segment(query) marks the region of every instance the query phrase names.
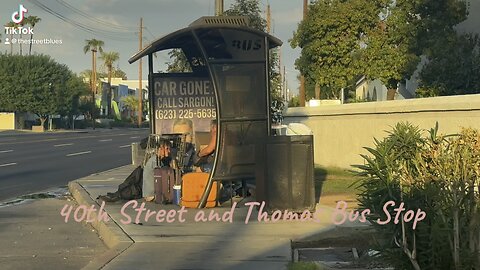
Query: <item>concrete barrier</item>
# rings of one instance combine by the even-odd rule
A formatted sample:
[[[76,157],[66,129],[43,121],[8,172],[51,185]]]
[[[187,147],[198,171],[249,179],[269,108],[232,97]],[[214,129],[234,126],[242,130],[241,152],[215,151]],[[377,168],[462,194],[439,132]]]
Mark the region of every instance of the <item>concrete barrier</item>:
[[[473,95],[412,99],[394,101],[374,102],[300,108],[289,108],[285,114],[284,124],[297,122],[302,123],[311,128],[314,134],[314,163],[324,166],[331,166],[350,169],[352,164],[363,164],[363,160],[359,155],[368,153],[362,147],[373,147],[374,137],[381,140],[388,134],[384,131],[389,131],[398,122],[407,122],[426,130],[434,127],[437,121],[439,125],[439,132],[444,134],[449,133],[456,133],[463,127],[470,127],[480,129],[480,95]]]
[[[132,158],[132,165],[136,166],[140,166],[143,162],[143,161],[145,154],[145,150],[141,148],[139,143],[133,143],[131,144]]]

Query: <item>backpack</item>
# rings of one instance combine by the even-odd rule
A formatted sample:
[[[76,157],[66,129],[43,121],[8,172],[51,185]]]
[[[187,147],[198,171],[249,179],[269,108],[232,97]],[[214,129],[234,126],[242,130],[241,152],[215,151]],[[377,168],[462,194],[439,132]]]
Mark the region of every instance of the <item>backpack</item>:
[[[117,191],[113,193],[107,193],[107,195],[102,195],[97,198],[108,202],[114,202],[120,200],[131,200],[138,199],[142,198],[143,173],[143,168],[139,165],[118,187]]]
[[[139,165],[125,180],[124,182],[120,184],[117,191],[120,198],[120,199],[127,200],[138,199],[142,198],[143,173],[143,168]]]

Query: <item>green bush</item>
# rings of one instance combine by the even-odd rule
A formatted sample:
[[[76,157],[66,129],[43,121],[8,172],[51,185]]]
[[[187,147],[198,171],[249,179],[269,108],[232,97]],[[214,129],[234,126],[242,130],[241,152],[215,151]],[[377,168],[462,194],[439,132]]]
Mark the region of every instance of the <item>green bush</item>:
[[[356,165],[364,179],[360,183],[361,191],[359,201],[362,208],[371,210],[371,214],[368,218],[379,232],[379,241],[380,258],[388,262],[397,269],[480,269],[480,200],[479,196],[480,176],[480,136],[477,130],[465,129],[459,134],[444,136],[437,135],[438,125],[430,131],[426,138],[419,129],[407,123],[398,123],[385,139],[381,141],[375,140],[375,148],[365,148],[371,156],[363,155],[366,165]],[[426,218],[413,229],[410,223],[404,223],[402,214],[399,224],[392,222],[385,225],[376,224],[377,219],[386,220],[386,215],[382,208],[387,201],[394,201],[396,207],[403,201],[406,209],[420,209],[426,213]],[[391,206],[390,215],[395,215]]]

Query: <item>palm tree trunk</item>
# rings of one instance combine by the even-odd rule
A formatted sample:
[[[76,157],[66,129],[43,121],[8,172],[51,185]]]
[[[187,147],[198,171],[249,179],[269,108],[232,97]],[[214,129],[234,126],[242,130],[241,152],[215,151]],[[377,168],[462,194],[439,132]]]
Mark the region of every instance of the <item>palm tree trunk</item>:
[[[92,71],[93,81],[92,88],[94,93],[97,94],[96,83],[97,78],[96,77],[96,52],[94,49],[92,52],[92,60],[93,64]]]
[[[10,34],[10,51],[10,55],[13,55],[13,42],[11,42],[11,41],[13,38],[13,34]]]
[[[23,43],[19,41],[18,44],[19,42],[20,51],[20,55],[23,55],[22,44]],[[21,31],[20,34],[20,39],[22,39],[23,35]]]
[[[29,51],[29,55],[31,55],[32,47],[33,33],[32,31],[32,35],[31,33],[30,38]]]
[[[112,67],[110,66],[108,66],[108,87],[107,104],[107,115],[111,116],[112,114],[113,116],[112,109],[112,90],[111,85]]]
[[[91,78],[92,96],[92,128],[95,129],[95,112],[96,108],[95,91],[96,86],[95,69],[96,68],[95,61],[95,50],[92,50],[92,73]]]

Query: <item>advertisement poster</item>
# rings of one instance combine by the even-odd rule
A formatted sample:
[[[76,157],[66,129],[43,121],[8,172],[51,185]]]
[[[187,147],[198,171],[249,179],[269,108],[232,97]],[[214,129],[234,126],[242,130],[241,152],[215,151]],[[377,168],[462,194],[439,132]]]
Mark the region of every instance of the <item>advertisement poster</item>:
[[[192,132],[209,132],[211,120],[216,119],[217,114],[216,109],[216,101],[212,82],[208,78],[196,77],[181,77],[174,76],[170,77],[154,77],[154,94],[153,103],[156,134],[161,134],[182,133],[186,131],[181,126],[188,125]]]

